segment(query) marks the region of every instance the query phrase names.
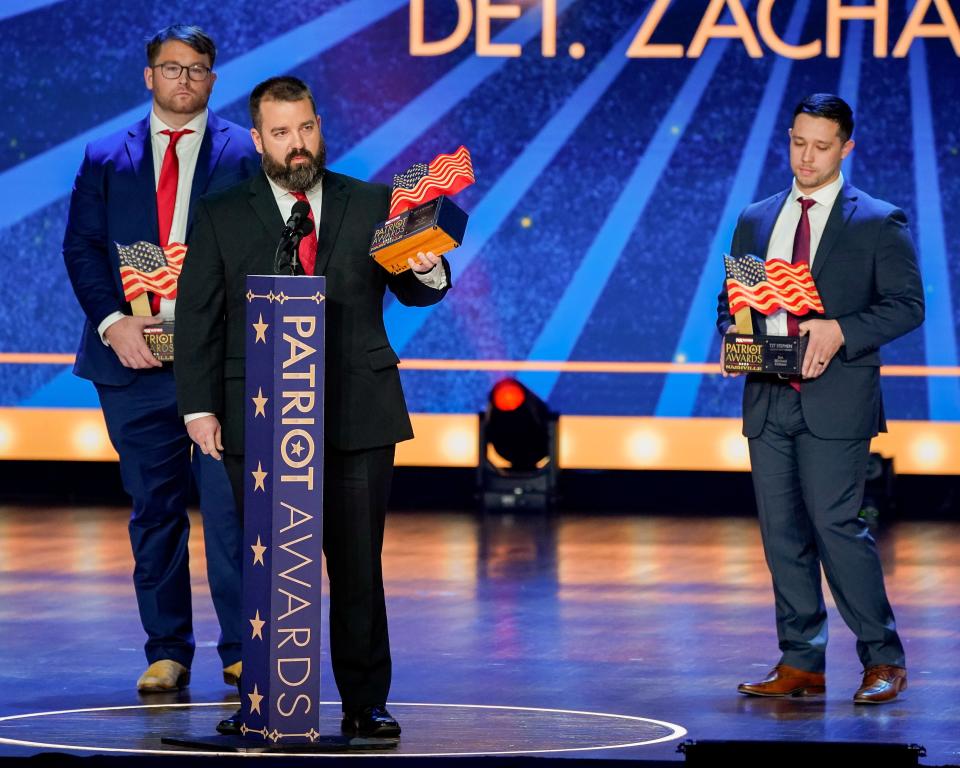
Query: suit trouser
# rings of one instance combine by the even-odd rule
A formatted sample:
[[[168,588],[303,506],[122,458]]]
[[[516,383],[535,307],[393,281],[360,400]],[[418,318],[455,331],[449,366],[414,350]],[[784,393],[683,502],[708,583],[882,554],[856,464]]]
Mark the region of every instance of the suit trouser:
[[[822,439],[811,434],[804,421],[799,394],[786,383],[772,385],[767,419],[762,434],[749,440],[752,472],[765,556],[772,575],[781,663],[814,672],[824,671],[827,636],[827,614],[821,587],[821,564],[841,616],[857,637],[857,652],[864,667],[881,664],[905,666],[904,651],[896,631],[894,616],[885,591],[882,570],[875,543],[860,515],[869,449],[869,439],[841,440]]]
[[[144,650],[149,663],[168,658],[190,667],[195,649],[192,624],[192,605],[187,546],[190,526],[186,508],[192,473],[199,489],[209,584],[221,631],[217,649],[225,667],[241,658],[241,584],[240,567],[242,532],[229,483],[221,464],[195,450],[191,460],[191,442],[177,411],[174,378],[169,368],[140,373],[126,386],[96,385],[111,441],[119,454],[122,483],[133,502],[129,531],[135,562],[134,582],[141,620],[148,637]]]
[[[387,703],[392,671],[381,561],[386,511],[392,477],[395,445],[355,451],[340,451],[327,444],[325,448],[324,469],[323,547],[330,586],[330,651],[333,670],[344,712]],[[243,456],[226,454],[226,466],[242,509]]]

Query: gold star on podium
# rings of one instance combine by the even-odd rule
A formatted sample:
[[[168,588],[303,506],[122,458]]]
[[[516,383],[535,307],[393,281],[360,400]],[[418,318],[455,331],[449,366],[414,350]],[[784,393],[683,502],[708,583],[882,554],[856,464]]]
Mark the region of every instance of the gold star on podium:
[[[251,709],[251,713],[262,714],[260,708],[260,704],[263,698],[263,695],[259,694],[257,685],[255,685],[252,693],[247,694],[250,700]]]
[[[269,324],[263,322],[262,313],[260,313],[258,322],[251,325],[256,331],[256,338],[255,343],[263,342],[266,345],[266,331],[269,326]]]
[[[253,564],[265,565],[263,556],[266,549],[266,547],[261,544],[261,540],[259,534],[255,545],[251,545],[254,555]]]
[[[251,398],[255,406],[255,417],[260,416],[265,416],[265,406],[269,398],[263,396],[262,387],[259,387],[257,396]]]
[[[262,463],[258,461],[258,469],[251,472],[255,481],[255,490],[265,491],[265,485],[264,483],[265,479],[269,473],[262,470]]]
[[[257,610],[253,619],[249,620],[252,626],[252,639],[259,639],[263,640],[262,634],[262,630],[266,622],[260,619],[259,610]]]

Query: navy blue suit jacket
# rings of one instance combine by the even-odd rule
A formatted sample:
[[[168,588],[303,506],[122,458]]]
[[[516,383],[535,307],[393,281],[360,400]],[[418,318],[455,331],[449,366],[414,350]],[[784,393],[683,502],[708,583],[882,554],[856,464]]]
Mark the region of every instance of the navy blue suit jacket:
[[[823,318],[838,320],[845,342],[820,378],[805,380],[801,388],[801,402],[806,425],[815,436],[828,439],[870,438],[885,429],[879,374],[881,346],[921,325],[924,317],[924,300],[916,253],[903,211],[846,183],[834,203],[813,261],[812,274],[825,310]],[[740,216],[732,242],[731,255],[753,254],[765,258],[777,218],[790,189],[747,207]],[[743,433],[748,437],[757,437],[765,425],[771,385],[770,376],[751,374],[746,379],[743,400]],[[718,328],[722,334],[732,323],[725,287],[718,297]],[[764,315],[752,310],[755,333],[765,333]]]
[[[122,365],[113,350],[102,343],[96,328],[108,315],[116,311],[131,312],[123,297],[116,243],[127,245],[138,241],[159,242],[155,177],[149,115],[127,129],[90,143],[75,181],[63,245],[63,254],[68,274],[86,318],[74,370],[74,374],[100,384],[123,385],[130,383],[138,372]],[[227,188],[259,172],[260,160],[248,131],[208,111],[208,119],[193,178],[188,219],[189,232],[197,199],[203,194]]]

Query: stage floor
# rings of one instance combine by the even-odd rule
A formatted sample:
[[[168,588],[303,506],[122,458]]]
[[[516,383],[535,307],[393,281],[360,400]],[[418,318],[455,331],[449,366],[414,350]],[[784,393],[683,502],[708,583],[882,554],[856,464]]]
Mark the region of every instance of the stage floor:
[[[397,755],[518,754],[681,761],[676,747],[686,739],[917,743],[927,748],[926,766],[960,763],[960,523],[898,522],[880,530],[879,539],[891,598],[907,649],[910,687],[902,699],[882,707],[854,707],[850,699],[861,678],[852,636],[831,604],[826,699],[750,699],[735,693],[738,681],[760,678],[777,658],[771,589],[755,521],[747,518],[690,518],[566,515],[545,517],[402,512],[389,517],[384,559],[394,665],[391,707],[405,729]],[[0,519],[0,756],[62,751],[161,750],[160,736],[213,733],[214,723],[235,708],[236,693],[222,684],[215,650],[217,627],[206,586],[201,526],[195,517],[191,549],[198,650],[190,689],[167,698],[139,697],[133,684],[145,665],[131,577],[132,567],[123,508],[2,508]],[[325,667],[321,733],[336,733],[338,707],[329,667]]]

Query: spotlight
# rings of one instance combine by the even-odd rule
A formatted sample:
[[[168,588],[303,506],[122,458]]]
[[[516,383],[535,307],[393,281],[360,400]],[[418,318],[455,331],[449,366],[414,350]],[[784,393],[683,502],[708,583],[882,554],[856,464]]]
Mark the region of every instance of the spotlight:
[[[478,495],[483,509],[508,509],[521,508],[545,510],[551,507],[556,497],[557,465],[557,415],[536,395],[515,379],[503,379],[491,389],[486,411],[479,415],[479,436]]]

